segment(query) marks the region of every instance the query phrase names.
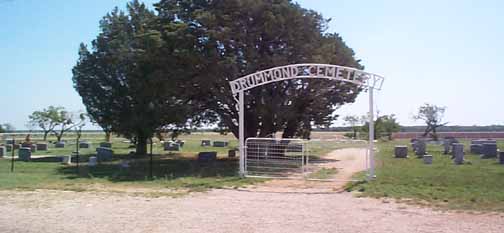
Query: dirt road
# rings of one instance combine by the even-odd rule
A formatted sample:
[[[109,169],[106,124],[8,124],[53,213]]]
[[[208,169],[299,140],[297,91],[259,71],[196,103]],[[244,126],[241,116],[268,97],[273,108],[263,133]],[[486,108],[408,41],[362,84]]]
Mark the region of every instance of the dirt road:
[[[30,192],[0,191],[0,232],[24,233],[91,232],[95,233],[124,232],[131,233],[164,232],[268,232],[275,233],[286,232],[290,233],[299,232],[381,232],[385,233],[440,232],[454,233],[465,232],[501,232],[504,227],[504,215],[474,214],[435,211],[431,209],[384,202],[380,200],[364,198],[355,198],[351,193],[325,192],[318,193],[313,190],[286,186],[274,191],[259,187],[241,190],[213,190],[207,193],[198,193],[180,198],[151,198],[112,193],[71,192],[41,190]],[[345,156],[354,157],[347,154],[342,156],[341,151],[332,155],[336,157]],[[281,192],[288,189],[298,192]]]

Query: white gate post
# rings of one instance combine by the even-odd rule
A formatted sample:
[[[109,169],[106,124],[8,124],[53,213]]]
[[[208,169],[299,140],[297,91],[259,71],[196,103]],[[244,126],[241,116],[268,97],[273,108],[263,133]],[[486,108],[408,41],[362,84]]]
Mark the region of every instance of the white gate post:
[[[245,176],[245,145],[244,124],[244,109],[245,111],[244,102],[244,91],[240,91],[239,94],[239,124],[239,153],[240,159],[239,157],[240,176],[243,177]]]
[[[371,179],[375,178],[375,174],[374,145],[374,109],[373,92],[373,88],[368,88],[369,94],[369,154],[369,161],[370,165],[369,178]]]

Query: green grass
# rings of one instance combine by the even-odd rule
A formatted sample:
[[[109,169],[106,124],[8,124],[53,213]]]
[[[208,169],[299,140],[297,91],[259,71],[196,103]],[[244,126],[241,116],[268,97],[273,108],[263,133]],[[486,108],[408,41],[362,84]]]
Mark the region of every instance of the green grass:
[[[95,187],[104,187],[108,190],[148,189],[151,194],[163,189],[191,191],[204,191],[212,188],[239,187],[255,183],[259,181],[255,179],[243,179],[238,176],[238,158],[227,158],[227,151],[236,147],[237,141],[230,136],[226,136],[215,134],[194,134],[181,136],[181,139],[187,141],[181,151],[174,153],[164,152],[161,144],[154,145],[153,180],[148,179],[149,173],[149,157],[134,157],[128,153],[133,150],[128,143],[124,143],[124,138],[113,138],[114,159],[110,162],[102,163],[95,167],[86,167],[87,158],[96,154],[95,149],[103,139],[99,137],[84,137],[84,140],[92,142],[92,149],[80,149],[82,162],[79,173],[75,165],[68,166],[60,164],[59,156],[71,154],[75,149],[75,144],[71,139],[65,148],[56,148],[50,143],[48,151],[40,151],[33,153],[34,157],[30,162],[16,161],[14,173],[10,172],[11,158],[0,159],[0,189],[50,189],[84,191],[92,191],[98,189]],[[201,164],[196,161],[196,154],[204,151],[217,151],[219,159],[214,164]],[[207,138],[213,140],[227,140],[231,143],[228,148],[200,147],[200,141]],[[119,165],[124,158],[132,161],[130,168],[122,169]],[[37,156],[44,156],[38,159]]]
[[[409,159],[393,159],[393,150],[395,145],[408,145],[407,141],[395,141],[379,144],[379,152],[377,158],[377,179],[371,182],[356,185],[351,189],[363,191],[362,195],[373,197],[389,197],[419,204],[426,204],[437,207],[454,209],[504,212],[504,166],[498,164],[496,159],[481,160],[478,155],[469,154],[469,142],[464,141],[466,154],[465,159],[469,162],[463,165],[455,165],[448,155],[442,155],[443,146],[428,145],[427,151],[434,156],[434,164],[426,165],[409,150]],[[504,149],[504,143],[499,141],[499,148]]]

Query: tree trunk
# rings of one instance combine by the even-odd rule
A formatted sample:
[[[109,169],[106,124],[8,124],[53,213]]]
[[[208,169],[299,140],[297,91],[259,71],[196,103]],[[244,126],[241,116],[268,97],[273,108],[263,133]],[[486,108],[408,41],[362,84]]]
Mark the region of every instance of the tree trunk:
[[[47,137],[50,131],[44,131],[43,140],[43,141],[47,141]]]
[[[111,139],[111,132],[109,131],[105,131],[105,141],[110,143]]]
[[[137,137],[136,148],[136,154],[139,155],[146,155],[147,153],[147,139],[149,138],[143,135],[139,134]]]
[[[62,134],[57,134],[55,135],[57,139],[57,142],[61,142],[62,136]]]
[[[292,119],[289,119],[283,133],[282,138],[293,138],[295,135],[298,125],[297,118],[296,120]]]

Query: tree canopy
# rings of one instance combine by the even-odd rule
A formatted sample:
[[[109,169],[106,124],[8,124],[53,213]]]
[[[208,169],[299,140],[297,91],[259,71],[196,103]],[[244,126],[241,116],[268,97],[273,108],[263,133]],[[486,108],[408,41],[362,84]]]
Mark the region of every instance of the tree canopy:
[[[221,123],[237,136],[238,132],[238,113],[235,101],[232,97],[228,82],[256,71],[283,65],[299,63],[326,63],[363,68],[354,57],[354,53],[338,34],[326,33],[328,21],[315,11],[307,10],[288,0],[233,0],[211,1],[183,0],[163,0],[155,6],[159,13],[160,22],[169,33],[183,39],[188,45],[181,49],[188,54],[188,67],[192,67],[195,75],[186,80],[191,83],[191,99],[199,102],[204,109],[208,109],[217,116]],[[279,131],[283,131],[283,137],[291,137],[298,136],[308,138],[312,125],[328,126],[335,117],[333,113],[339,106],[354,101],[360,89],[350,84],[325,80],[285,80],[247,91],[245,101],[246,137],[267,136]]]
[[[187,113],[185,109],[187,103],[175,95],[173,90],[180,88],[175,80],[177,76],[176,71],[182,67],[171,68],[173,64],[169,55],[172,51],[167,50],[172,46],[166,44],[161,35],[157,21],[157,16],[143,4],[135,0],[127,4],[127,13],[116,9],[106,15],[100,22],[100,33],[93,42],[90,50],[82,43],[79,52],[79,59],[73,70],[73,78],[74,86],[81,96],[91,118],[106,131],[112,131],[133,139],[137,142],[137,154],[146,154],[147,139],[153,136],[157,129],[171,125],[179,125],[185,122]],[[160,56],[165,53],[169,56]]]
[[[135,0],[128,4],[126,13],[115,8],[100,21],[100,32],[89,48],[82,43],[79,50],[79,59],[73,70],[74,86],[81,96],[91,118],[107,132],[115,132],[138,140],[137,153],[146,153],[146,139],[161,130],[176,129],[187,124],[214,123],[238,136],[238,110],[229,86],[230,81],[254,72],[278,66],[299,63],[323,63],[362,68],[354,53],[337,33],[327,33],[328,20],[315,11],[305,9],[290,0],[232,0],[210,1],[188,0],[162,0],[155,5],[156,13],[150,10],[143,4]],[[299,80],[285,80],[247,91],[245,95],[245,121],[246,137],[268,136],[282,130],[284,137],[297,137],[309,138],[312,126],[329,126],[337,116],[333,113],[343,104],[353,102],[362,89],[352,84],[325,80]]]

